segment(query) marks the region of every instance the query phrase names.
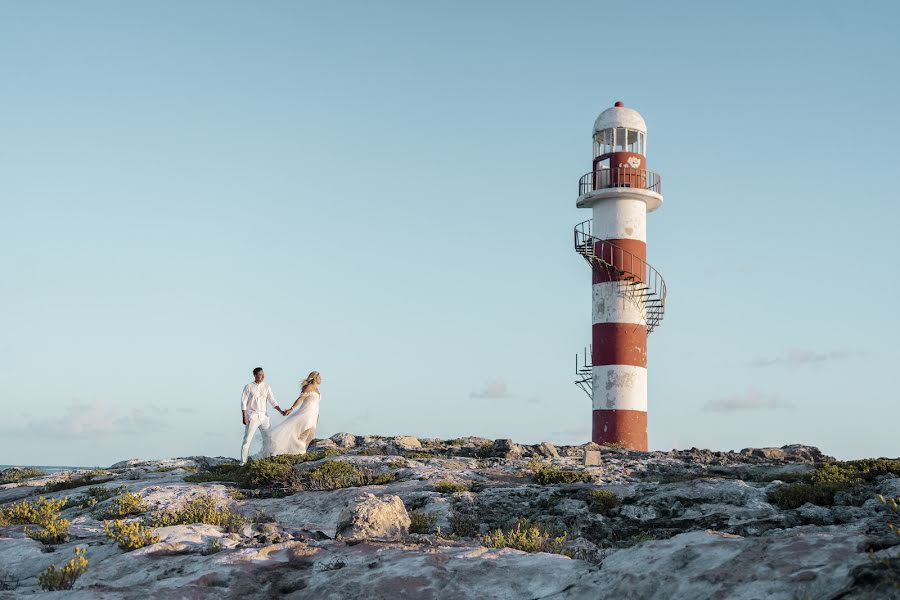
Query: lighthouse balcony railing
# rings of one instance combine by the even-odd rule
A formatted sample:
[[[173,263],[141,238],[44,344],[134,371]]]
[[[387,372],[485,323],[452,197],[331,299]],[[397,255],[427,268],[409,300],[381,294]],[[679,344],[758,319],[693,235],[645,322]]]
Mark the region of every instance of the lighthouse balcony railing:
[[[635,188],[648,190],[657,193],[661,193],[661,176],[657,173],[643,169],[636,169],[628,167],[618,167],[616,168],[598,169],[582,176],[579,181],[579,196],[583,196],[597,190],[616,188]]]

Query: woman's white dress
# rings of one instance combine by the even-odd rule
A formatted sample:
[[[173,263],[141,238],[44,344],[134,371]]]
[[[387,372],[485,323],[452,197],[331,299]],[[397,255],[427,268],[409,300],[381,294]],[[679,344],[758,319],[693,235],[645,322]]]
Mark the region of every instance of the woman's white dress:
[[[316,392],[306,392],[301,395],[301,405],[280,423],[270,428],[263,445],[262,456],[271,456],[285,454],[304,454],[310,442],[314,436],[319,416],[320,395]]]

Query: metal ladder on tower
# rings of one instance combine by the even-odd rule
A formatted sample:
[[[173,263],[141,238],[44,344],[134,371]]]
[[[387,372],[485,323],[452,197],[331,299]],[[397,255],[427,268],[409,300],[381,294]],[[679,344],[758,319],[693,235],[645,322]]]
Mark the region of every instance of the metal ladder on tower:
[[[591,236],[591,220],[587,220],[574,227],[574,243],[576,252],[584,258],[594,271],[600,270],[608,281],[617,281],[619,293],[628,300],[635,303],[641,311],[645,321],[648,335],[661,323],[665,312],[666,285],[664,280],[657,270],[644,260],[630,252],[608,241]],[[584,361],[580,364],[576,353],[576,383],[590,398],[592,394],[591,375],[592,369],[587,348],[584,353]]]

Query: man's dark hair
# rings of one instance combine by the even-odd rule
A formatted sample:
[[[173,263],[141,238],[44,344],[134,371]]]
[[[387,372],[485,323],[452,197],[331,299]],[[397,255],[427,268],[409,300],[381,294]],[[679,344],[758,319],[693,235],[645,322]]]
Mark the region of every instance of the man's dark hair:
[[[253,373],[254,377],[257,376],[259,372],[263,371],[263,369],[262,367],[258,367],[254,369],[253,368]]]

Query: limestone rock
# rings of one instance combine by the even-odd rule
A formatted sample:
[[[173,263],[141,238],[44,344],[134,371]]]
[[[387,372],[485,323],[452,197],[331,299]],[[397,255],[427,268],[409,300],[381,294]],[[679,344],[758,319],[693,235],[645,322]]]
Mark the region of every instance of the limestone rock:
[[[490,451],[490,456],[494,457],[510,459],[516,459],[521,457],[523,453],[522,447],[514,442],[510,439],[498,439],[493,442]]]
[[[418,438],[411,436],[397,436],[389,440],[395,445],[402,449],[407,450],[418,449],[422,448],[422,445]]]
[[[544,441],[536,447],[536,452],[542,456],[549,458],[559,458],[559,454],[555,446],[552,443]]]
[[[408,534],[410,518],[403,502],[399,497],[393,495],[378,497],[370,493],[365,496],[358,504],[343,511],[338,519],[337,530],[337,537],[345,539],[384,539],[399,538]]]
[[[308,447],[308,451],[335,450],[339,447],[333,440],[325,438],[327,439],[319,439],[312,442]]]
[[[332,435],[330,438],[339,448],[346,449],[352,448],[357,445],[356,438],[353,434],[343,432]]]

